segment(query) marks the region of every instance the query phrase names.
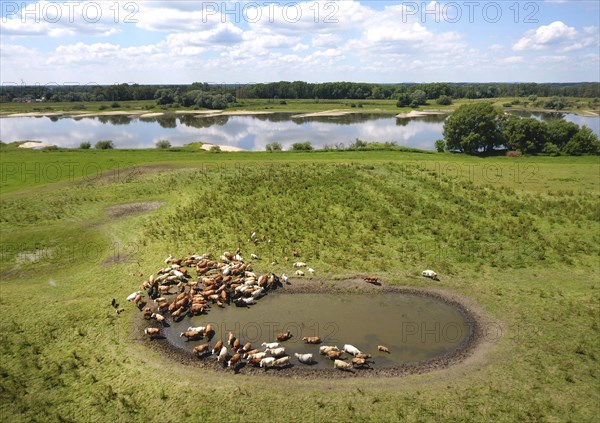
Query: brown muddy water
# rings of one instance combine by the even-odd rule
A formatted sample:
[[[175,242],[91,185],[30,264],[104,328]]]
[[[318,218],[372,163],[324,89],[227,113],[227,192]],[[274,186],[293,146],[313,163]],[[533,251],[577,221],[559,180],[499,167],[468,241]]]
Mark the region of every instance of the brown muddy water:
[[[226,341],[230,330],[244,343],[251,342],[254,348],[264,349],[259,345],[264,342],[273,342],[277,333],[290,330],[294,338],[282,343],[294,366],[307,368],[294,357],[294,353],[313,353],[316,363],[309,368],[318,369],[332,368],[332,362],[319,354],[319,345],[307,345],[302,342],[303,337],[319,336],[323,341],[322,345],[336,345],[341,349],[344,344],[350,344],[373,356],[373,367],[390,367],[430,360],[449,354],[462,347],[471,335],[471,326],[462,312],[455,307],[433,297],[400,293],[356,294],[323,293],[317,294],[287,294],[278,292],[260,299],[257,304],[248,308],[228,307],[224,309],[213,307],[208,314],[184,319],[179,322],[170,322],[164,331],[167,341],[176,347],[191,353],[194,346],[202,344],[207,340],[187,341],[178,335],[191,326],[205,326],[210,322],[217,333],[210,343],[211,348],[218,339]],[[390,349],[390,354],[378,351],[377,345],[384,345]]]

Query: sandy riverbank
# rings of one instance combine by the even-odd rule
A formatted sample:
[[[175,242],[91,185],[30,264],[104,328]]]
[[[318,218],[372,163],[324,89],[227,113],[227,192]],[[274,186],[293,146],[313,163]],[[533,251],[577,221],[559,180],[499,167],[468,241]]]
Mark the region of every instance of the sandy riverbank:
[[[224,152],[239,152],[248,151],[246,150],[238,147],[223,145],[216,145]],[[216,144],[211,144],[205,143],[200,147],[204,150],[210,150]]]
[[[416,111],[414,110],[408,113],[401,113],[395,116],[398,118],[408,118],[421,117],[428,116],[443,115],[451,113],[451,111],[449,110],[434,110]]]

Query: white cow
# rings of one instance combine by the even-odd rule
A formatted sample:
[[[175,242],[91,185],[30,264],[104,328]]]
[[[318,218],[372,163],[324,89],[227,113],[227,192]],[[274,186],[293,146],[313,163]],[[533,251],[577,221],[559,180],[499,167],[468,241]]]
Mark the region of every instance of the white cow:
[[[425,277],[438,281],[440,281],[436,272],[432,270],[425,270],[422,272],[422,276]]]

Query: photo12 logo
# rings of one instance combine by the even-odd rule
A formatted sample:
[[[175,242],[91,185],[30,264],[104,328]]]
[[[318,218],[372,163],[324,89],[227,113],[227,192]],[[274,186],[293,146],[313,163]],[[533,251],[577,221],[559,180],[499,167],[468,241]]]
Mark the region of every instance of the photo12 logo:
[[[1,3],[2,23],[6,23],[12,20],[18,19],[23,23],[74,23],[78,22],[91,23],[96,23],[103,19],[107,20],[111,20],[115,23],[139,23],[137,16],[140,10],[139,4],[135,2],[80,2],[76,1],[54,2],[38,2],[30,3],[20,2],[4,1]]]
[[[540,5],[536,2],[483,2],[475,1],[453,2],[444,2],[432,1],[430,2],[402,2],[402,22],[406,23],[414,20],[418,20],[422,23],[457,23],[467,21],[470,23],[481,21],[488,23],[497,23],[504,19],[510,19],[515,23],[539,23],[537,16],[540,10]]]

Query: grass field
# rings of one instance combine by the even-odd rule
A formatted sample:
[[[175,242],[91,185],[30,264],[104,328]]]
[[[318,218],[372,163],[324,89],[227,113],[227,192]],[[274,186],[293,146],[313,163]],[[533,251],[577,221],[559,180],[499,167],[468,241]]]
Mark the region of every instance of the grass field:
[[[283,105],[282,100],[258,99],[237,99],[239,101],[226,110],[231,111],[241,110],[248,111],[264,111],[302,113],[320,112],[335,109],[347,109],[359,112],[371,112],[396,114],[413,110],[409,107],[398,108],[395,100],[363,100],[287,99]],[[173,112],[186,109],[180,106],[157,106],[155,100],[142,100],[138,101],[126,101],[118,102],[119,107],[113,108],[111,102],[79,102],[69,103],[63,102],[55,103],[51,102],[37,103],[0,103],[0,114],[38,112],[42,113],[51,112],[62,112],[99,113],[119,110],[128,111]],[[429,100],[427,105],[421,106],[418,110],[452,110],[461,105],[472,102],[490,101],[500,108],[516,99],[511,97],[506,98],[484,99],[475,100],[463,99],[454,100],[453,104],[449,106],[439,106],[435,100]],[[564,112],[581,113],[588,110],[600,111],[589,104],[594,99],[580,98],[565,98],[571,106],[560,111]],[[545,109],[534,108],[526,98],[518,98],[519,103],[511,106],[511,110],[543,110]],[[549,99],[540,97],[539,102]]]
[[[1,272],[0,419],[7,422],[53,421],[364,422],[472,422],[595,422],[600,401],[599,343],[600,163],[596,157],[563,157],[479,158],[460,155],[394,152],[232,153],[144,150],[77,151],[29,151],[2,149],[0,197]],[[488,333],[495,346],[477,352],[465,362],[444,370],[401,378],[310,381],[281,378],[257,378],[202,370],[170,360],[147,346],[134,326],[138,312],[128,303],[124,314],[116,316],[109,302],[115,296],[121,303],[142,282],[135,272],[153,272],[166,256],[210,251],[217,253],[239,246],[249,252],[248,236],[253,230],[273,241],[252,249],[263,259],[254,264],[257,271],[289,272],[282,259],[294,249],[317,270],[320,278],[340,280],[364,273],[378,274],[388,284],[428,288],[433,282],[419,276],[421,269],[434,268],[442,277],[441,286],[466,298],[500,324]],[[107,213],[109,206],[148,201],[160,201],[164,206],[151,213],[114,218]]]

